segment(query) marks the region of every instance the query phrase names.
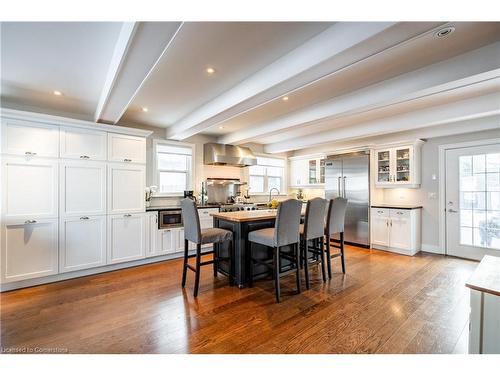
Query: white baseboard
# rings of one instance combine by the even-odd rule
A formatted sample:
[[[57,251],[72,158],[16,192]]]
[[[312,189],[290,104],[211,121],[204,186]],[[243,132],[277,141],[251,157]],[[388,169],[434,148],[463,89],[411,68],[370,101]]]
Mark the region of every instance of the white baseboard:
[[[444,249],[437,245],[423,244],[421,246],[421,250],[425,252],[439,254],[443,254],[444,256],[445,252]]]

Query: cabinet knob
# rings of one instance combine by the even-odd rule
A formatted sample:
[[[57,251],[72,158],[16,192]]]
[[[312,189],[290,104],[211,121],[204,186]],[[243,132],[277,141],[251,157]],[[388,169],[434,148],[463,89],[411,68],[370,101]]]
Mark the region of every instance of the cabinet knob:
[[[131,162],[132,160],[133,159],[128,159],[126,158],[122,160],[125,162]]]
[[[26,219],[25,224],[34,224],[38,222],[35,220],[27,220]]]

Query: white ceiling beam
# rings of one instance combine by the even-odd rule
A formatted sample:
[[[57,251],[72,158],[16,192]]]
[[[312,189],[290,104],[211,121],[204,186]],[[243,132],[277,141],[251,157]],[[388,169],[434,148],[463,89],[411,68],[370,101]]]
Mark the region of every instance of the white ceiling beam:
[[[415,28],[416,24],[397,27],[402,25],[390,22],[370,23],[337,23],[245,80],[236,86],[191,113],[183,119],[170,127],[166,132],[167,138],[182,140],[234,116],[306,85],[350,64],[354,63],[436,27],[437,23],[422,23]],[[375,43],[374,36],[380,36]]]
[[[317,133],[281,142],[266,145],[264,149],[266,153],[278,153],[292,151],[332,142],[348,141],[353,139],[371,136],[375,136],[417,129],[432,126],[442,125],[465,120],[492,116],[500,114],[499,92],[471,99],[463,100],[448,104],[411,112],[400,115],[338,128],[330,131]]]
[[[497,58],[500,54],[500,43],[496,43],[447,60],[443,61],[353,92],[286,115],[270,121],[228,134],[218,139],[219,143],[238,144],[252,142],[259,138],[278,133],[315,122],[329,120],[396,104],[463,87],[500,76],[500,62]]]
[[[94,118],[96,122],[116,124],[119,120],[149,75],[168,48],[182,24],[181,22],[125,22],[122,27],[108,71],[95,114]]]

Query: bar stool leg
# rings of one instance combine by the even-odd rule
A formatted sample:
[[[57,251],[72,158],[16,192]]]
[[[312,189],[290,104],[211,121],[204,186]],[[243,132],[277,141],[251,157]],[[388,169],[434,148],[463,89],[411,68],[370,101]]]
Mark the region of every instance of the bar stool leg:
[[[297,290],[299,294],[301,293],[301,289],[300,270],[300,260],[299,247],[299,243],[297,243],[294,245],[295,251],[296,279]]]
[[[331,262],[330,243],[330,236],[326,236],[326,257],[328,273],[328,278],[331,279],[332,277]]]
[[[186,238],[184,241],[184,260],[183,265],[182,284],[182,288],[184,288],[186,283],[187,266],[188,262],[188,241]]]
[[[302,245],[303,243],[303,258],[304,264],[303,262],[304,268],[305,277],[306,283],[306,289],[309,289],[310,287],[309,273],[308,266],[308,242],[307,240],[303,240]]]
[[[277,247],[274,252],[274,263],[275,283],[275,291],[276,299],[277,303],[280,303],[280,253],[280,249],[281,248]]]
[[[345,267],[344,250],[344,232],[341,232],[340,235],[340,245],[341,259],[342,271],[345,275]]]
[[[320,255],[321,259],[320,259],[322,274],[323,282],[326,282],[326,276],[325,265],[324,246],[324,242],[323,238],[321,238],[320,243]]]
[[[201,264],[200,266],[201,260],[201,244],[197,244],[196,255],[195,280],[194,293],[194,297],[197,297],[199,288],[199,282],[201,270]]]

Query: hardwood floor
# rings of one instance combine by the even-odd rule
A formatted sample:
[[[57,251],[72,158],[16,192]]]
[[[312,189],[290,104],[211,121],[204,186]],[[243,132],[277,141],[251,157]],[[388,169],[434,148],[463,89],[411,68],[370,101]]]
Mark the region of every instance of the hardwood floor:
[[[410,257],[346,246],[347,275],[342,276],[338,259],[333,261],[334,273],[332,280],[324,284],[316,267],[311,270],[311,290],[294,295],[294,274],[282,279],[282,303],[275,304],[273,281],[256,281],[253,288],[239,289],[229,286],[226,277],[213,278],[210,266],[203,269],[198,300],[192,298],[193,275],[189,274],[185,292],[180,287],[182,262],[178,260],[159,263],[10,292],[1,293],[1,347],[6,348],[38,348],[43,351],[57,350],[75,353],[464,353],[467,349],[469,293],[464,284],[476,266],[475,262],[424,253]]]

